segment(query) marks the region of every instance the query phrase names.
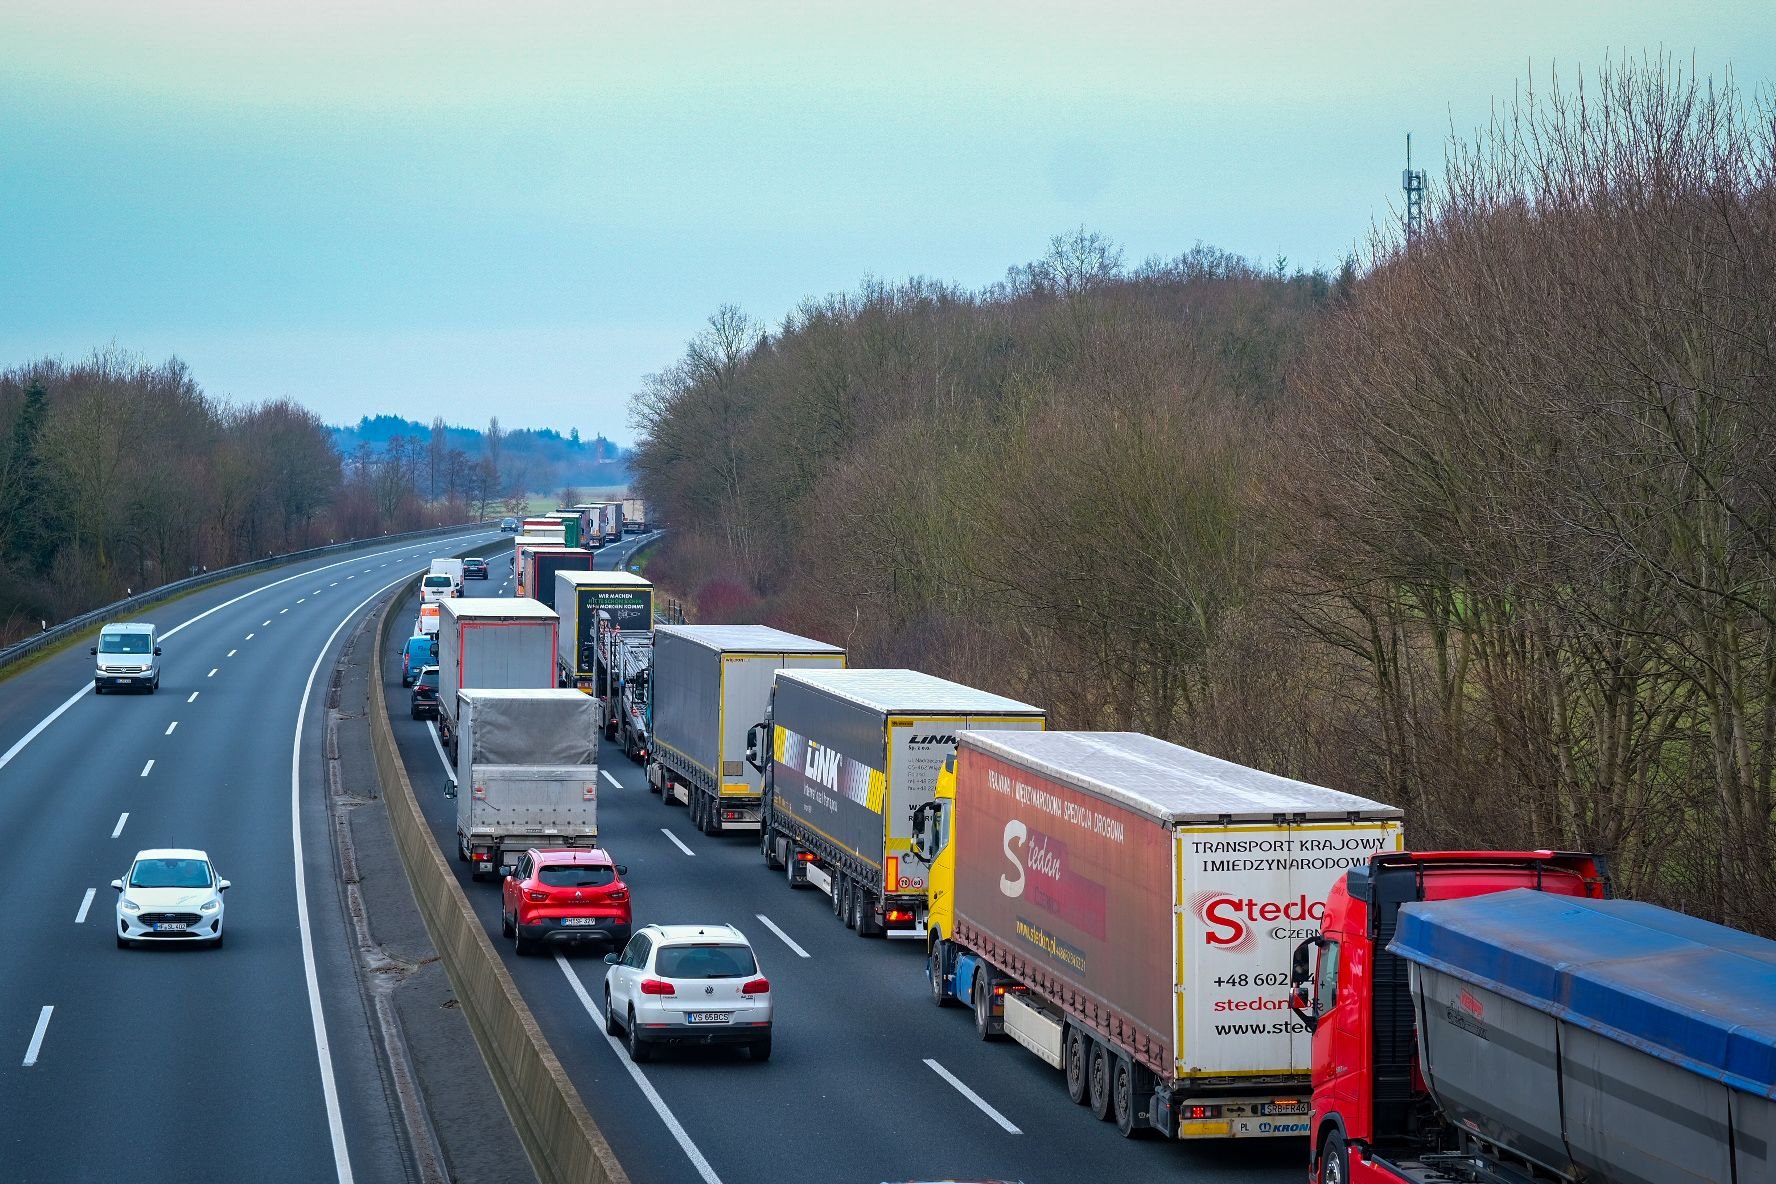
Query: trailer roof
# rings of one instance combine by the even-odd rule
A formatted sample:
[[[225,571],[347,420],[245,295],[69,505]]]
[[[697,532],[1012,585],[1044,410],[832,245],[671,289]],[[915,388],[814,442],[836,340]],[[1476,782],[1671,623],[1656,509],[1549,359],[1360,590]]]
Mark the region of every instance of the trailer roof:
[[[834,696],[884,713],[905,712],[970,715],[1044,715],[1041,708],[910,669],[788,669],[776,672],[777,679],[795,681],[824,691]]]
[[[643,577],[627,571],[565,571],[557,573],[557,580],[564,579],[576,585],[625,585],[645,587],[652,587],[651,582]]]
[[[532,598],[479,597],[467,598],[458,597],[439,601],[442,612],[458,619],[503,619],[510,618],[533,619],[559,619],[554,609]]]
[[[1473,898],[1405,905],[1391,952],[1499,993],[1535,1009],[1737,1089],[1776,1099],[1776,942],[1640,902],[1567,897],[1522,888]]]
[[[1215,822],[1227,817],[1267,820],[1278,814],[1342,819],[1357,813],[1368,819],[1401,817],[1401,810],[1373,800],[1254,769],[1139,733],[1071,731],[969,731],[959,734],[959,742],[999,757],[1037,768],[1051,778],[1120,803],[1168,823]]]
[[[770,654],[779,653],[844,655],[844,648],[761,625],[668,625],[656,627],[656,634],[672,636],[703,647],[727,653],[749,653]]]

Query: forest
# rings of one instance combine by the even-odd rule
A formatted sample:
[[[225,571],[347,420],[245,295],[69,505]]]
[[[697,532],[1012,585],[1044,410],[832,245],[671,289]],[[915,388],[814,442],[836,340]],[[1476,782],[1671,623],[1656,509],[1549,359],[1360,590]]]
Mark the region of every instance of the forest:
[[[1473,137],[1452,138],[1417,232],[1381,226],[1335,275],[1260,265],[1208,247],[1131,265],[1107,238],[1081,228],[983,291],[918,279],[806,302],[769,327],[728,306],[634,400],[638,490],[675,529],[647,571],[707,621],[760,620],[847,646],[855,665],[909,665],[1046,706],[1053,727],[1141,730],[1238,761],[1404,806],[1411,846],[1585,848],[1610,858],[1617,891],[1776,936],[1772,776],[1776,769],[1776,358],[1776,119],[1730,84],[1656,59],[1621,62],[1582,79],[1531,80]]]

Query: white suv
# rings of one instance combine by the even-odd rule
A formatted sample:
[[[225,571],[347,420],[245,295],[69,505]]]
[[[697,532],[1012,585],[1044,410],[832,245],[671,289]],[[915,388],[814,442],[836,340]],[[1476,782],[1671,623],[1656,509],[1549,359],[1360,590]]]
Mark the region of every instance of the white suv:
[[[771,1054],[773,1011],[769,982],[761,973],[751,945],[739,930],[729,925],[648,925],[636,931],[621,955],[609,954],[604,996],[607,1032],[613,1036],[627,1034],[627,1046],[632,1060],[645,1063],[661,1044],[745,1044],[755,1062],[767,1060]]]

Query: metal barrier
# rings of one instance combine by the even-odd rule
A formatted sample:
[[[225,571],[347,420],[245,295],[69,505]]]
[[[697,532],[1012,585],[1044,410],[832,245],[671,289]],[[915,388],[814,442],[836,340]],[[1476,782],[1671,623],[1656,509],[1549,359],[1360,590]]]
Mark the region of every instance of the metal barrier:
[[[489,521],[455,525],[326,545],[221,568],[160,586],[83,613],[0,651],[0,670],[107,620],[221,581],[305,559],[393,542],[437,536],[496,524]]]
[[[381,671],[392,608],[417,585],[417,577],[395,592],[379,611],[375,632],[376,665],[370,680],[370,737],[379,781],[400,856],[420,912],[509,1116],[542,1184],[630,1184],[627,1176],[566,1074],[431,835],[395,742]]]

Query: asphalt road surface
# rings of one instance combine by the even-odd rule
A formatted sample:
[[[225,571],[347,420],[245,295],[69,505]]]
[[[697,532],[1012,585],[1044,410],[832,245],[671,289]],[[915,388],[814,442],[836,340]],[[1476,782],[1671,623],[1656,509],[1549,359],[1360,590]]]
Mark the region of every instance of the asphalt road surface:
[[[399,1181],[407,1178],[407,1151],[377,1063],[340,908],[320,780],[325,695],[333,657],[349,623],[429,560],[493,535],[483,531],[326,557],[233,580],[147,612],[162,632],[162,681],[158,694],[92,694],[92,660],[83,644],[0,682],[0,833],[10,841],[0,868],[0,891],[20,907],[8,916],[6,956],[0,960],[0,1177],[8,1181]],[[156,846],[204,847],[227,879],[225,948],[116,948],[113,880],[138,849]]]
[[[1217,1184],[1298,1184],[1305,1174],[1305,1142],[1290,1139],[1201,1146],[1124,1138],[1068,1101],[1061,1076],[1012,1043],[980,1043],[965,1009],[937,1009],[929,1000],[921,943],[859,938],[834,918],[828,897],[814,889],[793,890],[763,865],[754,834],[706,837],[689,826],[684,809],[647,792],[641,769],[608,743],[601,750],[600,842],[628,866],[637,922],[717,922],[737,925],[752,940],[771,983],[777,1008],[773,1060],[755,1065],[740,1050],[668,1051],[656,1063],[636,1067],[602,1030],[602,952],[518,958],[499,933],[499,889],[493,883],[474,883],[454,856],[454,800],[446,798],[447,772],[429,724],[410,721],[400,680],[397,627],[384,656],[384,676],[399,745],[437,840],[556,1051],[635,1184],[836,1184],[957,1178],[1091,1184],[1107,1180],[1186,1180]],[[496,552],[488,582],[468,582],[468,595],[510,595],[510,557]],[[601,550],[598,567],[627,562],[630,547]],[[404,621],[418,612],[411,600],[397,608]]]

